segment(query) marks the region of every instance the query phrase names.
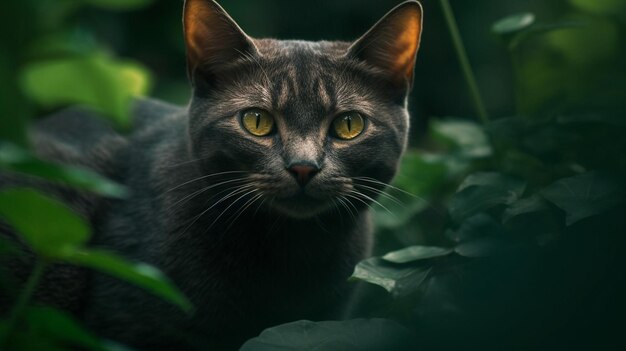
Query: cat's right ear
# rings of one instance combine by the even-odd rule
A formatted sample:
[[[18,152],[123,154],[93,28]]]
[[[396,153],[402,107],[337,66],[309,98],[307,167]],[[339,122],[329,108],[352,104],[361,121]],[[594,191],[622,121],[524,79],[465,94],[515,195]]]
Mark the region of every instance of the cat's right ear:
[[[188,75],[193,85],[198,74],[210,75],[218,73],[223,66],[239,58],[249,55],[257,55],[258,51],[250,37],[244,33],[236,23],[219,4],[212,0],[186,0],[184,7],[183,24],[187,55]]]
[[[348,51],[349,56],[362,61],[386,74],[389,79],[395,86],[405,89],[410,89],[413,83],[414,67],[417,53],[420,43],[422,28],[422,7],[417,1],[411,0],[398,5],[388,13],[360,38],[352,44]]]

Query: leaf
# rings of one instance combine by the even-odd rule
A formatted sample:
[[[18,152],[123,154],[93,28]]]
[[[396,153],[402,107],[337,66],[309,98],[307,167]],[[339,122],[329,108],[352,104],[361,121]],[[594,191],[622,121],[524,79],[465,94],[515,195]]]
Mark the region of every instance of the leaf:
[[[132,263],[114,254],[102,250],[88,249],[68,249],[63,251],[59,258],[66,262],[80,266],[91,268],[136,285],[149,292],[171,303],[176,305],[186,312],[191,313],[192,309],[192,305],[179,289],[175,287],[163,273],[155,267],[144,263]]]
[[[449,229],[446,233],[446,236],[457,243],[469,242],[481,238],[494,235],[503,235],[504,229],[501,224],[496,221],[490,216],[484,213],[479,213],[468,218],[462,221],[458,229],[454,231]]]
[[[87,223],[67,206],[32,189],[18,188],[0,191],[0,216],[20,234],[36,253],[48,257],[56,257],[60,251],[65,248],[84,244],[90,238],[90,231]]]
[[[84,3],[110,10],[133,10],[145,7],[153,2],[153,0],[78,0]]]
[[[487,236],[475,240],[463,242],[458,245],[454,248],[454,252],[462,256],[470,258],[480,258],[493,256],[499,254],[501,254],[509,249],[512,245],[504,240],[504,238],[491,236]]]
[[[548,209],[545,201],[541,197],[537,195],[532,196],[527,198],[521,199],[511,204],[504,212],[501,220],[505,223],[509,221],[513,218],[521,215],[539,212]]]
[[[85,104],[90,106],[110,118],[121,128],[128,128],[130,124],[130,110],[133,97],[145,94],[150,86],[149,75],[145,69],[134,63],[113,61],[105,56],[95,54],[90,56],[78,57],[71,57],[38,62],[26,66],[21,75],[21,82],[25,94],[41,105],[49,108],[72,104]]]
[[[75,166],[59,165],[38,159],[29,152],[15,145],[7,143],[0,143],[0,168],[15,172],[24,173],[67,185],[80,189],[87,190],[100,195],[116,198],[123,198],[127,196],[127,192],[126,188],[88,169]]]
[[[435,258],[445,256],[452,252],[453,250],[449,248],[440,247],[432,246],[418,246],[412,246],[385,254],[381,259],[394,263],[406,263],[415,261]]]
[[[507,205],[516,201],[522,194],[525,189],[525,183],[515,178],[510,177],[497,173],[485,173],[476,173],[468,176],[460,186],[458,191],[452,198],[449,205],[449,211],[454,221],[459,223],[464,219],[473,215],[491,208],[498,205]]]
[[[327,321],[315,322],[304,320],[289,323],[266,329],[257,337],[249,340],[242,346],[241,351],[302,350],[330,351],[339,350],[349,351],[354,350],[414,350],[414,337],[411,332],[396,322],[389,320],[377,318],[373,319],[357,319],[342,321]]]
[[[362,280],[382,287],[392,294],[396,298],[412,294],[417,291],[428,275],[430,271],[430,267],[411,265],[394,265],[378,257],[374,257],[369,259],[362,261],[356,266],[350,280]]]
[[[566,212],[566,224],[571,225],[581,220],[591,216],[599,214],[619,205],[624,204],[625,196],[625,189],[619,179],[608,174],[598,171],[592,171],[576,176],[562,179],[557,181],[540,192],[540,195]]]
[[[35,334],[30,337],[43,337],[54,340],[56,343],[69,344],[95,350],[104,350],[103,346],[98,338],[86,330],[66,313],[49,307],[29,307],[26,313],[26,318],[28,325],[29,332]]]
[[[535,15],[532,13],[526,12],[508,16],[494,23],[492,27],[492,31],[497,34],[502,35],[509,35],[513,34],[518,33],[532,26],[535,21]]]
[[[454,119],[448,119],[446,120],[436,120],[432,122],[430,126],[433,137],[449,145],[454,146],[455,151],[468,158],[483,158],[492,155],[492,149],[489,143],[486,135],[483,129],[476,123],[464,120]]]

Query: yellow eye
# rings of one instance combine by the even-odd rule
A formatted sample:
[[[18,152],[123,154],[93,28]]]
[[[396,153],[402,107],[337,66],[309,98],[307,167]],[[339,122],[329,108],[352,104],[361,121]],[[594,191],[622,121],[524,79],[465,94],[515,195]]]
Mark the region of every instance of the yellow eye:
[[[271,133],[273,129],[274,124],[274,120],[271,114],[263,109],[254,108],[244,111],[242,115],[242,123],[245,129],[252,134],[256,136],[265,136]]]
[[[365,122],[363,117],[357,112],[352,111],[342,114],[335,118],[333,122],[332,130],[337,137],[341,139],[348,140],[352,139],[356,137],[361,134],[365,126]]]

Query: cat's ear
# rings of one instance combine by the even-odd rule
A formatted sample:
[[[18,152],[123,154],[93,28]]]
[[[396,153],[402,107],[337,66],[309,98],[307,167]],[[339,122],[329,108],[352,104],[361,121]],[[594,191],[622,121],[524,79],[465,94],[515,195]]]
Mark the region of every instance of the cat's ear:
[[[187,55],[188,71],[189,76],[192,81],[198,70],[211,74],[217,73],[222,66],[244,56],[251,55],[257,55],[258,51],[250,37],[244,33],[236,23],[221,6],[212,0],[186,0],[184,7],[183,24]]]
[[[422,7],[417,1],[407,1],[395,7],[381,19],[367,32],[350,46],[348,55],[363,61],[387,74],[392,82],[399,87],[410,89],[412,87],[416,54],[419,48],[422,28]]]

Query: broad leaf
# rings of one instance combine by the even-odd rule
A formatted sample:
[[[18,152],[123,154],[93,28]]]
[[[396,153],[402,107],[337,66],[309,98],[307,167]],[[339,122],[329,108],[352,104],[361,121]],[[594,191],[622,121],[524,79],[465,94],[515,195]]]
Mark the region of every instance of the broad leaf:
[[[153,266],[143,263],[134,263],[126,260],[114,254],[102,250],[74,249],[69,249],[64,251],[60,257],[63,261],[77,265],[91,268],[136,285],[149,292],[167,301],[176,305],[189,314],[192,310],[192,305],[179,289],[176,288],[162,272]]]
[[[496,221],[490,216],[484,213],[479,213],[468,218],[462,221],[458,229],[446,231],[446,236],[450,239],[458,243],[470,242],[480,238],[496,235],[503,235],[504,229],[501,224]]]
[[[83,57],[72,57],[39,62],[28,65],[22,73],[22,84],[25,94],[43,106],[52,108],[72,104],[83,104],[88,105],[110,118],[121,128],[127,128],[130,124],[130,111],[132,98],[146,93],[150,84],[148,72],[138,65],[133,63],[114,61],[102,55],[94,55]]]
[[[530,27],[535,21],[535,15],[532,13],[519,13],[504,18],[500,20],[493,24],[492,29],[493,32],[500,35],[509,35],[513,34],[518,33]]]
[[[616,178],[605,173],[596,171],[592,171],[579,175],[559,180],[540,192],[543,197],[565,211],[566,215],[566,224],[570,225],[588,217],[599,214],[621,204],[625,203],[626,192],[621,182]]]
[[[73,212],[70,208],[58,201],[43,195],[32,189],[17,188],[0,191],[0,217],[15,229],[37,254],[53,258],[57,256],[59,252],[65,248],[84,244],[90,237],[89,225],[80,217]]]
[[[525,188],[525,183],[515,178],[496,173],[476,173],[467,177],[465,181],[460,185],[459,190],[450,201],[449,210],[453,220],[459,223],[464,219],[473,215],[484,211],[498,205],[507,205],[516,201],[522,194]]]
[[[471,241],[463,242],[456,246],[454,250],[457,254],[465,257],[474,258],[488,257],[503,253],[512,247],[511,243],[507,242],[503,237],[489,236],[476,239]]]
[[[452,252],[453,250],[449,248],[440,247],[432,246],[411,246],[400,250],[387,253],[381,258],[387,261],[394,263],[406,263],[415,261],[435,258],[445,256]]]
[[[70,186],[78,189],[87,190],[100,195],[119,198],[125,197],[127,194],[126,188],[88,169],[75,166],[64,165],[60,165],[41,160],[35,157],[29,152],[14,145],[6,143],[0,143],[0,168],[15,172],[24,173]]]
[[[399,265],[390,263],[377,257],[375,257],[362,261],[356,266],[350,280],[362,280],[383,287],[395,297],[402,297],[416,292],[427,277],[430,271],[430,267],[421,265]]]
[[[476,123],[464,120],[452,119],[446,120],[436,120],[431,123],[431,130],[433,137],[449,145],[453,145],[454,151],[467,158],[482,158],[492,155],[492,149],[489,143],[486,135],[483,129]]]
[[[29,331],[32,337],[43,337],[49,339],[58,344],[68,344],[94,350],[103,350],[104,348],[99,339],[86,330],[70,316],[66,313],[49,307],[30,307],[26,313],[26,319]]]
[[[249,340],[242,346],[241,351],[301,350],[331,351],[338,350],[353,351],[360,350],[414,350],[414,337],[411,332],[396,322],[384,319],[355,319],[344,321],[327,321],[315,322],[304,320],[289,323],[266,329],[257,337]]]
[[[502,221],[506,223],[515,217],[526,214],[534,213],[546,210],[548,209],[546,202],[541,197],[537,195],[532,196],[527,198],[521,199],[511,204],[504,212],[502,217]]]
[[[84,3],[110,10],[133,10],[144,7],[152,3],[154,0],[78,0]]]

